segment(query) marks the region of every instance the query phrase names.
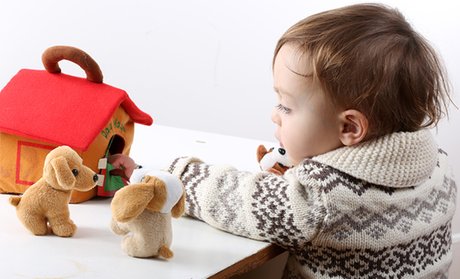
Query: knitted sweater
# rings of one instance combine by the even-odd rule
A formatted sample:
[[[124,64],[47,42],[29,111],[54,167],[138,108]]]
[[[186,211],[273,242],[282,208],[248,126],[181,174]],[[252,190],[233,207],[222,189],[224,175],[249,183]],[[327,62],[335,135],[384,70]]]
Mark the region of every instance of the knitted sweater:
[[[181,179],[186,189],[186,213],[220,229],[239,235],[280,245],[289,251],[289,257],[284,273],[284,278],[446,278],[451,259],[451,222],[455,210],[456,186],[447,162],[447,154],[438,149],[429,130],[410,133],[395,133],[354,146],[340,148],[316,157],[307,159],[281,176],[266,172],[254,173],[240,171],[228,166],[215,166],[206,164],[195,158],[178,158],[170,166],[169,171]]]

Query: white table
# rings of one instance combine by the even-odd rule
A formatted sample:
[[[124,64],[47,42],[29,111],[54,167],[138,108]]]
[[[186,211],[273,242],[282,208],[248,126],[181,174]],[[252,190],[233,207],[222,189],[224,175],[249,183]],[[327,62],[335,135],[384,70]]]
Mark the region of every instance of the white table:
[[[213,276],[222,278],[231,274],[249,270],[282,252],[270,244],[236,236],[213,228],[203,222],[185,217],[173,220],[173,243],[171,248],[175,256],[168,261],[160,259],[142,259],[129,257],[120,249],[121,237],[112,233],[109,227],[111,217],[110,206],[110,199],[95,199],[79,204],[70,204],[71,217],[79,228],[72,238],[61,238],[54,235],[34,236],[25,229],[16,217],[15,208],[7,202],[8,195],[0,195],[0,278],[176,278],[205,278]],[[195,155],[212,164],[230,164],[244,170],[256,171],[258,167],[255,158],[256,149],[259,144],[271,144],[264,142],[155,125],[151,127],[136,126],[135,140],[130,154],[138,163],[164,169],[168,162],[178,156]]]

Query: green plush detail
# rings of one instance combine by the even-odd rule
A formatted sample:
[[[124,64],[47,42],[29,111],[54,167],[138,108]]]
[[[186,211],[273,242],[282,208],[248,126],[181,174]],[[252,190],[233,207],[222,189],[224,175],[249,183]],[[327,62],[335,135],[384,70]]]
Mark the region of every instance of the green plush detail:
[[[114,175],[110,175],[110,171],[115,168],[113,166],[113,165],[109,163],[107,163],[106,174],[106,176],[104,188],[105,191],[113,191],[117,190],[121,188],[125,185],[121,177],[119,176]]]

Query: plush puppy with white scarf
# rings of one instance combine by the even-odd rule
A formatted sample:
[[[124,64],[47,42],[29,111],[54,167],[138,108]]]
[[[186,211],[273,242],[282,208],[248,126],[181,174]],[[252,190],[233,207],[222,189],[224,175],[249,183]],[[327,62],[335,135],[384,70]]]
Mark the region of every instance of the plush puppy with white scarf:
[[[171,217],[179,218],[184,213],[185,205],[185,193],[183,184],[178,178],[166,172],[158,171],[146,171],[141,168],[140,172],[135,172],[131,178],[131,184],[121,189],[116,192],[111,203],[112,215],[112,222],[111,227],[113,232],[120,235],[124,235],[122,242],[122,250],[130,256],[143,258],[160,256],[166,259],[172,258],[173,253],[170,249],[172,241],[172,232]]]

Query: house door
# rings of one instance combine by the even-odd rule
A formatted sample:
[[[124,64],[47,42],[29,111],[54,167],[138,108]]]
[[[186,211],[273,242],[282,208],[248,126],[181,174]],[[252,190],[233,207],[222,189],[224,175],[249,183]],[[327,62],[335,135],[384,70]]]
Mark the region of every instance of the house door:
[[[127,179],[117,175],[112,175],[110,171],[114,169],[112,165],[108,162],[108,158],[110,155],[119,154],[123,152],[125,145],[125,140],[119,135],[116,134],[112,136],[106,149],[104,157],[100,159],[98,167],[100,169],[99,176],[99,180],[102,182],[98,184],[97,189],[97,196],[112,197],[117,190],[123,187],[128,183]]]

